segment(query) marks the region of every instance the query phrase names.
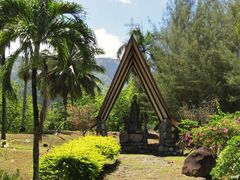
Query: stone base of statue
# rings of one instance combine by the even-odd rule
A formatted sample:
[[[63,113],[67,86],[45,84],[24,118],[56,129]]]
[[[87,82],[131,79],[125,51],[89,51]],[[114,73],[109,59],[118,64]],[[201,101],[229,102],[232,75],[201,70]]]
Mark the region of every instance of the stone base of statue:
[[[168,143],[170,144],[159,144],[158,149],[158,151],[156,155],[165,156],[172,156],[181,155],[180,149],[173,143]]]
[[[147,139],[147,134],[142,132],[129,133],[126,131],[122,131],[124,132],[120,132],[120,141],[122,153],[127,153],[131,154],[136,153],[138,154],[149,153],[149,151]]]

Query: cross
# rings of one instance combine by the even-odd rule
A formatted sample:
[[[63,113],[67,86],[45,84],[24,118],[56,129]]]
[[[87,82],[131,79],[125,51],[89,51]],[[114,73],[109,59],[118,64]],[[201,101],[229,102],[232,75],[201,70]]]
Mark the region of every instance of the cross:
[[[125,27],[130,27],[130,29],[131,31],[135,29],[135,28],[139,28],[140,25],[138,23],[134,23],[134,19],[132,17],[131,20],[130,24],[125,24]]]

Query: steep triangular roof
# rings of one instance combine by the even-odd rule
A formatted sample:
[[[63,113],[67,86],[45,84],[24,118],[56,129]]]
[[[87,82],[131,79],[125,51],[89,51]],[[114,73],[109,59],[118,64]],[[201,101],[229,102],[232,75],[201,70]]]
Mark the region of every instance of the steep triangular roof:
[[[176,125],[176,121],[172,118],[168,110],[165,102],[159,90],[153,77],[149,67],[147,64],[145,59],[139,49],[135,40],[133,36],[131,36],[121,60],[112,82],[101,107],[98,115],[97,120],[105,121],[107,118],[117,98],[121,91],[128,76],[132,69],[134,69],[145,89],[145,91],[157,115],[160,120],[166,119],[170,120],[171,124]]]

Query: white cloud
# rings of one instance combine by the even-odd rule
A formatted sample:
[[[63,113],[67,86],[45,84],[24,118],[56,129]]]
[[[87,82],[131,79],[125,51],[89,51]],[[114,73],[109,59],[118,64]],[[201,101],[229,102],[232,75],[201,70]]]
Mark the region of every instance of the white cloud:
[[[117,51],[123,43],[121,42],[117,36],[107,33],[107,31],[103,28],[99,28],[101,29],[97,29],[94,31],[96,36],[99,47],[103,48],[103,49],[105,53],[104,55],[97,56],[100,57],[105,57],[116,58]]]
[[[120,2],[126,4],[131,4],[132,3],[131,0],[117,0]]]

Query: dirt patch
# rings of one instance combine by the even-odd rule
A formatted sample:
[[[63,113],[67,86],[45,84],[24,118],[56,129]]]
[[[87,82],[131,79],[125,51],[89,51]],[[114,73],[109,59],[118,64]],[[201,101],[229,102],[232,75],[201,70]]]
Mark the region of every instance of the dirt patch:
[[[188,180],[195,179],[202,180],[205,178],[200,178],[188,177],[181,174],[182,167],[184,159],[184,157],[159,157],[151,155],[126,155],[122,154],[119,159],[119,163],[115,170],[105,175],[104,180],[114,180],[118,179],[127,180],[139,179],[140,180],[150,180],[148,179],[155,180],[153,179],[160,180],[180,180],[178,179],[184,180]]]

